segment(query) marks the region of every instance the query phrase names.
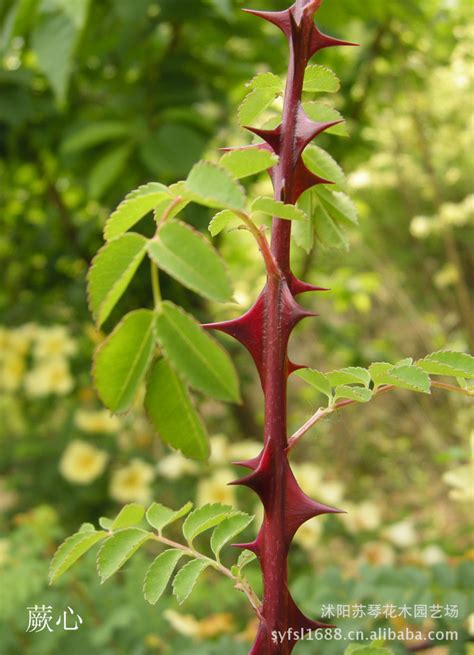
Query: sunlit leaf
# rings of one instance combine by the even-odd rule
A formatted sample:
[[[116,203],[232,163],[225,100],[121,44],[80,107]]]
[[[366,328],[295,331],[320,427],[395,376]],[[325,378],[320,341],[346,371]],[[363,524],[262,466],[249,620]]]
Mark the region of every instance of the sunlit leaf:
[[[143,590],[145,599],[154,606],[164,592],[178,562],[184,554],[182,550],[176,549],[169,549],[158,555],[148,569],[145,577]]]

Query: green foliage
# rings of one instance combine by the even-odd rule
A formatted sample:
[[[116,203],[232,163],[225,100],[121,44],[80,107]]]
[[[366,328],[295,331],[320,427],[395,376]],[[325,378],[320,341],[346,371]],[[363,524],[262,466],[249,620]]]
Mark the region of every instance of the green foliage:
[[[175,577],[172,584],[173,588],[173,593],[179,604],[182,604],[189,596],[203,571],[210,565],[209,562],[197,559],[194,559],[183,566]]]
[[[261,172],[269,169],[278,162],[278,157],[272,153],[266,150],[251,148],[227,152],[220,160],[220,165],[228,170],[231,175],[236,179],[244,178]]]
[[[472,379],[474,378],[474,357],[466,353],[458,352],[439,351],[426,356],[424,359],[417,361],[417,366],[421,368],[431,375],[441,375]]]
[[[183,556],[183,551],[176,549],[169,549],[158,555],[150,566],[145,577],[143,590],[145,599],[154,606],[164,592],[169,581],[179,561]]]
[[[211,528],[216,526],[232,514],[232,509],[229,505],[215,504],[209,504],[195,510],[188,515],[183,525],[183,535],[191,546],[196,537],[203,532]]]
[[[54,582],[78,560],[83,555],[93,546],[107,536],[106,532],[91,530],[81,530],[75,534],[67,538],[58,549],[50,564],[49,575],[50,583]]]
[[[258,197],[251,203],[251,210],[254,212],[261,212],[269,215],[288,220],[304,220],[306,217],[303,211],[292,205],[281,202],[268,197]]]
[[[169,201],[170,194],[167,188],[161,184],[154,182],[142,186],[128,194],[124,200],[111,215],[105,226],[104,235],[105,239],[108,240],[121,235],[132,227],[141,219],[155,208],[162,201]]]
[[[105,540],[98,553],[97,560],[97,568],[102,583],[104,582],[121,568],[130,557],[147,541],[151,539],[151,535],[146,531],[136,528],[128,528],[119,531],[110,536]]]
[[[203,161],[195,165],[191,171],[186,181],[186,188],[191,199],[206,206],[216,208],[227,208],[240,210],[244,209],[245,203],[245,195],[244,190],[237,181],[233,179],[227,170],[212,163]]]
[[[217,560],[219,560],[220,552],[225,545],[241,532],[253,521],[254,517],[244,513],[234,513],[233,515],[223,520],[214,530],[211,539],[211,548],[215,555]]]
[[[316,92],[335,93],[340,89],[340,83],[338,78],[334,72],[328,68],[317,64],[311,64],[306,69],[303,87],[303,91],[312,93]]]
[[[164,527],[182,518],[192,510],[192,503],[188,501],[183,507],[175,511],[155,502],[147,509],[146,518],[149,524],[156,529],[160,535]]]
[[[132,503],[125,506],[119,513],[110,526],[110,530],[115,531],[135,526],[141,522],[145,514],[144,507],[136,503]]]

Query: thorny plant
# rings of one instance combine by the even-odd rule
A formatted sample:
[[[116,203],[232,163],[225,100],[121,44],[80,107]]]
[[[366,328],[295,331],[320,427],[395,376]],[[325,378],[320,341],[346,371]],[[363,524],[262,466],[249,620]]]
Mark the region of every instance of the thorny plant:
[[[264,395],[265,412],[263,449],[257,457],[237,463],[251,473],[230,484],[243,485],[257,494],[264,507],[263,523],[255,540],[237,545],[243,551],[237,563],[229,569],[220,562],[220,550],[251,523],[252,517],[222,504],[207,505],[191,512],[191,502],[176,512],[154,502],[145,514],[152,531],[137,526],[144,520],[145,508],[133,504],[125,507],[114,520],[100,518],[101,531],[88,524],[61,545],[51,563],[52,582],[97,542],[103,542],[98,555],[98,570],[103,581],[113,574],[146,542],[155,541],[166,548],[152,563],[145,578],[144,593],[148,602],[157,603],[181,558],[190,558],[174,577],[173,592],[180,603],[186,599],[201,573],[209,566],[226,576],[249,600],[260,621],[251,655],[291,654],[301,631],[331,628],[302,614],[288,590],[288,553],[294,535],[303,523],[320,515],[342,511],[311,500],[297,484],[288,456],[315,423],[351,404],[364,403],[397,387],[428,394],[433,387],[473,395],[465,380],[474,377],[474,358],[464,353],[436,352],[415,363],[409,358],[394,364],[374,363],[368,368],[350,367],[326,374],[289,361],[288,344],[292,331],[303,318],[315,316],[297,303],[298,294],[322,290],[297,278],[290,269],[292,227],[297,244],[310,250],[314,234],[322,241],[343,242],[344,225],[358,222],[355,207],[343,192],[345,176],[327,152],[311,144],[320,133],[345,134],[341,116],[330,106],[306,99],[310,93],[335,92],[340,86],[332,70],[307,62],[324,48],[355,45],[322,34],[312,19],[323,0],[297,0],[288,10],[278,12],[246,11],[279,27],[290,45],[286,88],[273,73],[262,73],[249,82],[249,90],[238,116],[258,140],[249,146],[228,150],[217,165],[205,160],[195,165],[186,180],[168,187],[152,181],[129,194],[107,221],[104,233],[106,242],[95,258],[89,274],[89,301],[99,327],[106,321],[146,255],[150,259],[154,309],[140,309],[127,314],[97,350],[94,367],[95,382],[102,401],[114,412],[128,411],[141,384],[146,383],[145,407],[157,432],[166,443],[190,457],[204,460],[208,455],[208,441],[203,424],[192,403],[189,388],[224,401],[239,402],[238,379],[230,358],[207,332],[215,329],[236,338],[250,352],[259,374]],[[239,318],[201,326],[178,306],[160,296],[159,269],[210,301],[227,301],[233,294],[224,263],[205,238],[177,218],[191,202],[220,210],[208,225],[213,237],[234,223],[252,234],[261,253],[268,280],[252,308]],[[287,381],[294,372],[329,400],[290,438],[287,433]],[[268,169],[275,195],[248,200],[239,180]],[[257,557],[263,577],[263,599],[259,599],[242,572],[245,565]],[[278,122],[272,119],[261,129],[247,124],[270,107],[282,96],[283,108]],[[127,231],[152,211],[157,229],[152,239]],[[162,529],[187,515],[183,525],[184,545],[165,537]],[[212,558],[199,552],[193,543],[196,537],[211,528]],[[431,379],[430,375],[453,376],[458,385]],[[271,242],[267,237],[262,215],[271,216]],[[286,637],[275,641],[276,632]]]

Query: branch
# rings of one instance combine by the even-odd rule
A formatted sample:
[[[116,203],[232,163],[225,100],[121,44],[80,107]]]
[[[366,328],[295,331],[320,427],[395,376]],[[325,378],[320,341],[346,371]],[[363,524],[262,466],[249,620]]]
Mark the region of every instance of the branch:
[[[314,415],[291,436],[288,441],[287,452],[289,452],[314,425],[331,414],[350,405],[357,404],[358,400],[346,399],[325,408],[319,408]],[[469,389],[465,389],[446,383],[431,380],[431,386],[445,390],[457,392],[470,397],[474,397],[474,391]],[[393,385],[384,385],[375,389],[373,394],[373,398],[377,396],[397,388]]]

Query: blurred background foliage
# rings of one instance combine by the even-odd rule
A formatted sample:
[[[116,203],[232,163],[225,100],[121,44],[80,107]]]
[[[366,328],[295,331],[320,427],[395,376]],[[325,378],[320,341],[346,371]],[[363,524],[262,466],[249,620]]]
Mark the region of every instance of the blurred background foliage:
[[[235,475],[230,462],[256,452],[262,425],[261,393],[248,356],[226,339],[241,374],[246,405],[231,408],[197,398],[212,436],[212,459],[205,465],[192,463],[162,447],[139,411],[113,418],[101,408],[91,384],[90,362],[93,349],[103,336],[94,330],[87,308],[84,273],[100,243],[104,219],[129,190],[152,179],[168,184],[184,176],[197,159],[227,145],[249,141],[235,123],[236,108],[245,93],[245,82],[260,71],[286,72],[286,44],[276,29],[241,12],[241,0],[1,0],[0,5],[0,120],[3,284],[0,292],[2,416],[0,572],[3,580],[0,613],[2,652],[54,655],[60,652],[140,655],[149,653],[246,654],[255,627],[250,613],[226,581],[212,578],[181,609],[169,598],[155,610],[144,603],[139,585],[147,558],[137,558],[120,577],[99,589],[92,560],[68,574],[57,588],[46,587],[47,565],[57,543],[83,521],[116,511],[123,502],[158,500],[174,507],[192,497],[197,503],[224,500],[256,512],[253,496],[225,485]],[[347,119],[350,139],[320,138],[349,174],[351,193],[360,210],[360,229],[351,233],[351,251],[315,249],[311,255],[295,250],[294,269],[333,291],[304,301],[319,311],[321,317],[300,327],[292,342],[293,358],[323,370],[419,356],[437,349],[467,350],[474,342],[472,300],[473,151],[472,70],[473,13],[471,0],[325,1],[318,19],[324,31],[362,44],[360,48],[321,52],[319,62],[334,68],[344,83],[335,103]],[[435,603],[459,605],[459,617],[430,624],[459,630],[460,642],[437,648],[436,653],[465,653],[474,618],[467,604],[473,556],[468,524],[473,495],[470,462],[472,411],[465,399],[434,392],[431,398],[401,392],[326,420],[294,455],[295,471],[307,493],[347,509],[349,514],[310,522],[300,530],[292,556],[292,589],[311,615],[319,613],[323,603]],[[245,234],[229,233],[219,243],[230,265],[240,306],[248,307],[264,279],[262,267]],[[86,620],[79,631],[27,634],[27,605],[51,604],[58,613],[70,605]],[[210,306],[164,279],[164,291],[202,318],[236,316],[236,306]],[[297,428],[315,409],[314,394],[295,381],[291,384],[290,427]],[[151,302],[148,275],[145,269],[123,301],[125,310]],[[408,621],[362,618],[342,627],[404,624]],[[187,218],[205,232],[209,215],[197,207]],[[278,0],[248,1],[250,8],[281,9],[287,4]],[[345,646],[331,641],[323,646],[325,655],[342,653]],[[315,643],[299,645],[300,653],[315,653]],[[253,183],[268,190],[265,177]]]

